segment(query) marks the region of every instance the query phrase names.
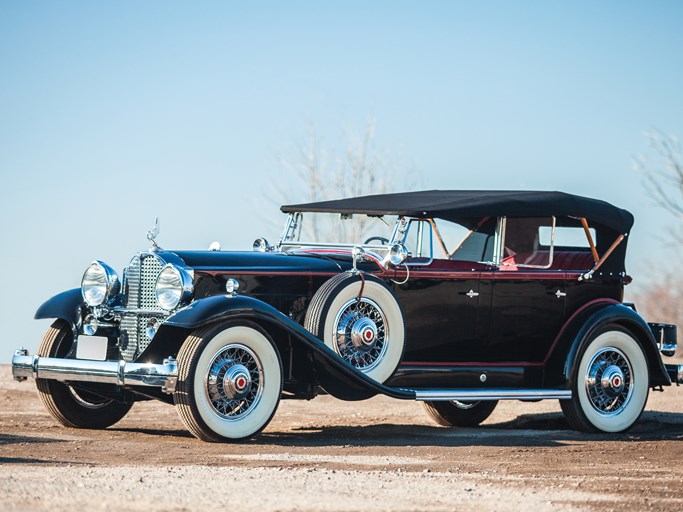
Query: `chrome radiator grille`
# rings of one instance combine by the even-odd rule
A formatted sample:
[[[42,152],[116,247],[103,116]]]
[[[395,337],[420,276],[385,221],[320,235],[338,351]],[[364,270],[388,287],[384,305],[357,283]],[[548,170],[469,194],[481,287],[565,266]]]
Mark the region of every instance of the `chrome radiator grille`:
[[[134,257],[129,266],[125,272],[125,277],[126,287],[124,301],[124,306],[128,308],[136,308],[158,310],[160,306],[156,303],[155,292],[155,288],[156,280],[163,267],[161,260],[156,256],[152,254],[145,254]]]
[[[138,314],[140,315],[127,314],[121,319],[120,329],[119,348],[122,358],[127,361],[132,361],[147,348],[151,340],[146,333],[146,329],[148,322],[151,318],[155,318],[160,321],[163,321],[165,315]]]
[[[156,280],[163,267],[163,262],[153,254],[142,254],[134,257],[124,273],[124,288],[123,307],[132,311],[123,313],[120,326],[119,350],[123,359],[129,361],[133,360],[148,347],[151,340],[146,333],[147,324],[151,318],[155,318],[162,322],[168,314],[157,305],[155,294],[155,288]],[[144,312],[134,310],[145,310]]]

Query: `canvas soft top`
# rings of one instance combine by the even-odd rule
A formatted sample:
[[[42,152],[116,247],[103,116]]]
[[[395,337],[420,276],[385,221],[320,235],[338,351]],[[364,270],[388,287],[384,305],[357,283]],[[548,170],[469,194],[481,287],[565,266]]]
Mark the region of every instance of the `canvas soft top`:
[[[299,212],[314,212],[379,215],[399,215],[438,218],[468,224],[467,219],[475,219],[488,216],[529,217],[556,216],[584,217],[593,223],[599,224],[623,234],[628,234],[634,220],[631,213],[600,200],[554,191],[498,191],[430,190],[421,191],[372,195],[311,203],[281,206],[281,211],[286,213]]]

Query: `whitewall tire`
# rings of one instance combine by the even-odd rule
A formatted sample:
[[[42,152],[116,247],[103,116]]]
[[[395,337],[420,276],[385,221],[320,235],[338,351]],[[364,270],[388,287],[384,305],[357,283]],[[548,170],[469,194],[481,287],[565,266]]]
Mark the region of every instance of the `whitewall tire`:
[[[595,336],[581,353],[579,363],[572,380],[572,399],[560,401],[565,417],[573,428],[586,431],[615,433],[627,430],[638,420],[647,402],[649,387],[649,373],[647,360],[641,346],[631,333],[618,326],[611,326]]]
[[[314,296],[309,306],[304,324],[306,328],[320,339],[343,359],[375,381],[383,383],[394,373],[402,358],[405,342],[405,324],[402,310],[390,289],[381,280],[369,275],[362,276],[346,273],[335,276],[325,283]]]
[[[250,438],[261,431],[271,420],[279,403],[283,382],[281,361],[274,343],[268,334],[256,324],[245,322],[232,322],[197,330],[187,338],[178,355],[179,377],[174,399],[179,414],[186,427],[197,437],[205,441],[220,442]]]

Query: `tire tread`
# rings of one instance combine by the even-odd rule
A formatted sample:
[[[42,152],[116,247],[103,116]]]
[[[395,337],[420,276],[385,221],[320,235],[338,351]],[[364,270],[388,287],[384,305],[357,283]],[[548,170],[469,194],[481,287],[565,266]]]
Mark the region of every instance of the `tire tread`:
[[[107,428],[121,420],[132,407],[132,403],[126,403],[114,401],[100,408],[92,410],[82,410],[82,406],[74,399],[66,384],[50,379],[36,379],[36,385],[38,392],[39,398],[50,415],[62,425],[72,428],[99,429]],[[45,357],[64,357],[69,347],[62,345],[72,333],[70,325],[65,320],[56,320],[48,329],[44,335],[37,351],[37,355]]]

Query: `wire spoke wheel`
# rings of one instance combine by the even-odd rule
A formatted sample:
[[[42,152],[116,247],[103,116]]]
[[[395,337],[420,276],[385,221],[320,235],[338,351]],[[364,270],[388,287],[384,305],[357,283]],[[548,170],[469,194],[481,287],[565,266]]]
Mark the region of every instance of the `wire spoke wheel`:
[[[174,396],[174,403],[181,419],[187,428],[198,438],[206,441],[217,442],[246,439],[258,434],[271,420],[278,406],[283,384],[282,364],[275,343],[266,330],[257,324],[246,321],[231,321],[213,325],[194,331],[185,341],[178,355],[178,382]]]
[[[374,276],[367,274],[362,275],[345,272],[329,279],[316,291],[308,307],[304,323],[305,328],[341,357],[345,361],[374,380],[381,383],[385,382],[393,375],[401,360],[405,345],[405,323],[402,310],[393,293],[383,281]],[[329,393],[334,394],[335,383],[329,381],[320,383]],[[343,390],[339,390],[335,396],[341,397],[345,396]]]
[[[263,368],[260,361],[253,351],[241,344],[232,344],[223,348],[213,357],[206,375],[206,392],[211,405],[217,414],[227,420],[238,420],[251,412],[259,401],[262,392]]]
[[[632,371],[631,366],[624,354],[620,350],[613,348],[605,348],[597,353],[588,364],[585,380],[585,384],[588,397],[593,407],[600,413],[604,415],[614,415],[619,413],[627,406],[632,394]]]
[[[369,371],[377,365],[386,351],[386,340],[388,336],[388,329],[385,316],[380,307],[373,300],[366,298],[352,299],[342,306],[334,322],[334,336],[336,340],[336,350],[343,359],[362,371]]]
[[[643,348],[631,332],[618,325],[609,325],[587,340],[581,350],[571,376],[572,399],[560,400],[561,408],[570,426],[578,430],[593,432],[622,432],[629,429],[639,418],[647,401],[650,380],[648,364]]]

